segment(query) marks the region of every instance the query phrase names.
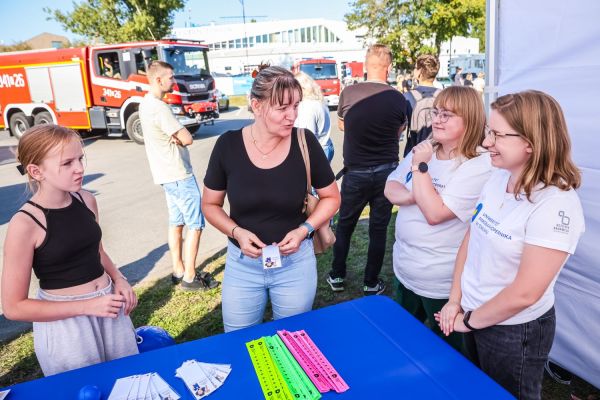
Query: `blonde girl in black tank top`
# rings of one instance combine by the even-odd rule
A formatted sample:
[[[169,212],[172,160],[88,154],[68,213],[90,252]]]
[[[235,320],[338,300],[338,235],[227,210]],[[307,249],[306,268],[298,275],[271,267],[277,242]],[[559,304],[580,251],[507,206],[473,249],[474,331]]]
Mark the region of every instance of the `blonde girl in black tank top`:
[[[12,218],[8,227],[4,248],[1,293],[3,313],[8,319],[34,322],[34,347],[43,372],[49,375],[137,353],[135,334],[129,315],[138,303],[131,287],[102,247],[96,200],[91,193],[81,190],[84,170],[82,142],[77,133],[69,129],[53,125],[40,125],[29,129],[20,140],[18,150],[19,169],[28,179],[33,196]],[[28,298],[28,292],[32,270],[41,282],[37,298]]]

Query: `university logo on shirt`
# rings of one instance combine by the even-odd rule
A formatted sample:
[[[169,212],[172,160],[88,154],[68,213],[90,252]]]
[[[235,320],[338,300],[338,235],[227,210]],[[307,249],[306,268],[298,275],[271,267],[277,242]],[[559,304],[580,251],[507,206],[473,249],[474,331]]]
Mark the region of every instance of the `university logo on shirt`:
[[[406,179],[405,184],[409,183],[409,182],[412,178],[413,173],[411,172],[413,171],[409,171],[407,175],[406,174]]]
[[[565,211],[562,210],[558,212],[558,216],[560,217],[560,222],[555,225],[554,228],[554,232],[568,234],[569,232],[570,217],[566,215]]]
[[[473,213],[473,215],[471,221],[473,222],[476,218],[480,212],[483,206],[482,202],[481,204],[480,202],[476,207]]]

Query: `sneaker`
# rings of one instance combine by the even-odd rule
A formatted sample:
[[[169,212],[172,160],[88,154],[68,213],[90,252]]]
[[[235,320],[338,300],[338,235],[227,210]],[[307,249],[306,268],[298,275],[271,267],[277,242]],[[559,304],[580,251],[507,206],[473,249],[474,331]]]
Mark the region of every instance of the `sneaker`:
[[[332,290],[332,291],[336,292],[340,291],[344,291],[344,279],[342,278],[332,278],[328,274],[327,278],[327,282],[330,286]]]
[[[181,282],[181,289],[185,291],[204,291],[209,289],[209,288],[205,282],[201,279],[200,279],[196,276],[192,282],[188,282],[182,279]]]
[[[386,287],[385,283],[380,279],[379,279],[377,284],[375,286],[371,287],[365,285],[363,289],[364,295],[379,295],[383,293],[385,291]]]
[[[560,384],[566,385],[570,385],[571,383],[572,374],[568,371],[548,360],[547,360],[545,364],[544,369],[551,379]]]
[[[173,284],[173,285],[177,285],[181,283],[183,279],[183,275],[179,277],[176,276],[172,274],[171,276],[171,280]]]
[[[209,289],[213,289],[219,286],[220,282],[214,279],[214,277],[209,273],[204,271],[200,271],[196,276],[198,280],[199,279],[203,281]]]

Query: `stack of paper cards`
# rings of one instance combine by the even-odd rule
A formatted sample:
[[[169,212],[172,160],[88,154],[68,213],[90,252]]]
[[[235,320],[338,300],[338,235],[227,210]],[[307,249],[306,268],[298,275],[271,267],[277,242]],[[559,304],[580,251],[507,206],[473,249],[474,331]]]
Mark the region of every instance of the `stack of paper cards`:
[[[176,371],[176,376],[182,379],[187,387],[196,399],[200,399],[212,393],[221,386],[231,371],[231,366],[227,364],[211,364],[195,361],[197,360],[187,360]]]
[[[108,400],[177,400],[181,397],[156,373],[128,376],[117,380],[109,396]]]

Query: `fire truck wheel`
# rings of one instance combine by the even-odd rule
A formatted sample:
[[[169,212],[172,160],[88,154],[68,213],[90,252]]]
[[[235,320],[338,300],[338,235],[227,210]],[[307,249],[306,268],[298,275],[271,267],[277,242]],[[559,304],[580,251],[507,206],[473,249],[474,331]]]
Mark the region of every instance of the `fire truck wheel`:
[[[53,124],[53,120],[51,114],[48,112],[44,111],[39,113],[35,115],[34,120],[34,125],[47,124]]]
[[[27,116],[22,112],[18,112],[13,114],[10,118],[9,127],[10,125],[10,130],[14,136],[18,139],[22,137],[25,131],[33,125],[33,119]]]
[[[126,132],[129,138],[133,141],[138,144],[144,144],[144,140],[143,135],[141,123],[139,116],[139,112],[135,111],[137,112],[132,113],[127,120],[126,125]]]

